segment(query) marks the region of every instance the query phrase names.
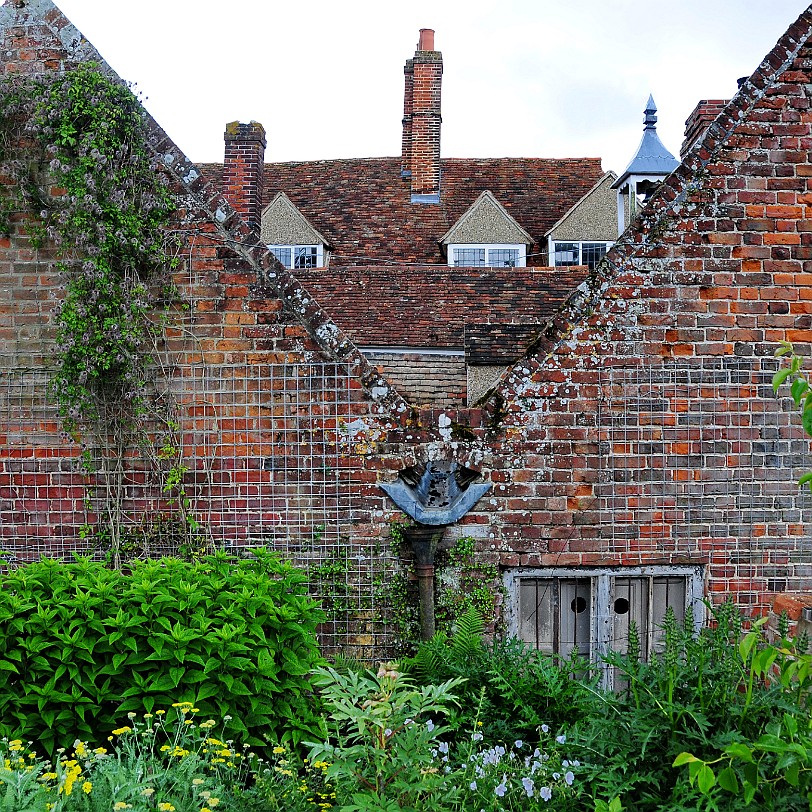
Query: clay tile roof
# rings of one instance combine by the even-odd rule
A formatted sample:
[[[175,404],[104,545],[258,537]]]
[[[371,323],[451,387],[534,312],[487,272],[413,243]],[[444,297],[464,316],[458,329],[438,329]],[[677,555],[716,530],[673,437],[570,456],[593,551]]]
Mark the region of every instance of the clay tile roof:
[[[369,264],[388,261],[440,264],[446,262],[437,243],[484,190],[489,190],[535,241],[529,252],[537,253],[548,229],[603,176],[599,158],[567,159],[509,158],[495,159],[447,159],[442,161],[441,204],[411,204],[409,184],[400,177],[400,157],[265,164],[263,205],[268,203],[282,190],[333,247],[331,265]],[[203,170],[218,184],[222,165],[209,164]]]
[[[447,266],[427,266],[381,265],[296,271],[305,289],[329,312],[338,326],[360,347],[463,348],[466,325],[515,325],[536,326],[547,322],[588,273],[586,267],[544,268],[451,268]],[[517,331],[504,331],[506,339],[520,340]],[[477,334],[484,337],[489,330],[478,330]],[[505,348],[493,351],[503,357]],[[514,358],[522,352],[509,351]]]

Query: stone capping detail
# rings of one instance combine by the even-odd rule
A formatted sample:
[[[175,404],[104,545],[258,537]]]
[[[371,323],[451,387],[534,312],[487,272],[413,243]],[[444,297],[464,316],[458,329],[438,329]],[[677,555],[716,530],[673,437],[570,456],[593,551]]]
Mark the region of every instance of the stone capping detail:
[[[523,358],[507,369],[496,386],[477,404],[487,411],[497,412],[501,403],[517,396],[523,384],[538,371],[567,339],[575,328],[586,320],[597,307],[606,289],[625,268],[634,267],[641,271],[639,254],[649,249],[648,235],[662,230],[663,222],[674,218],[696,188],[696,183],[704,168],[713,162],[721,147],[739,125],[764,98],[783,72],[789,68],[812,35],[812,7],[808,7],[788,29],[706,131],[689,150],[680,164],[663,182],[636,219],[630,225],[589,276],[574,292],[542,330],[539,342],[531,348],[533,357]]]
[[[149,113],[145,109],[143,113],[148,132],[148,144],[169,174],[181,184],[193,204],[209,215],[220,239],[256,272],[257,284],[281,300],[289,311],[293,313],[320,349],[331,360],[347,364],[349,374],[357,379],[381,415],[388,413],[397,423],[409,411],[407,403],[385,378],[369,363],[360,351],[319,306],[295,277],[278,262],[270,250],[261,244],[259,237],[202,174],[192,161],[185,155]],[[92,45],[50,0],[16,0],[0,7],[0,34],[8,27],[44,24],[64,46],[67,58],[59,65],[62,71],[83,61],[98,62],[101,70],[113,81],[126,84]]]
[[[531,245],[534,239],[510,214],[490,190],[484,190],[473,204],[463,213],[455,224],[440,238],[439,243],[445,246],[452,243],[513,244]]]
[[[284,192],[280,190],[265,208],[261,215],[261,239],[264,244],[285,245],[308,245],[321,243],[325,247],[329,245],[328,240],[316,229],[312,225]]]

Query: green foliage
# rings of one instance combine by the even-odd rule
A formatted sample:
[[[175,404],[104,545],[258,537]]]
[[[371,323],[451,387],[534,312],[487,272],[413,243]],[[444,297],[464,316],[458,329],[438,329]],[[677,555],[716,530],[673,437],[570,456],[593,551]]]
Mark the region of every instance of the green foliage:
[[[83,422],[99,419],[103,403],[125,399],[136,404],[140,401],[144,362],[143,348],[150,331],[149,312],[154,303],[147,286],[172,263],[163,229],[173,209],[172,199],[147,146],[144,110],[128,87],[108,78],[96,64],[84,64],[63,73],[31,78],[12,77],[0,84],[0,105],[4,130],[3,166],[18,183],[3,189],[7,200],[10,194],[30,214],[29,231],[40,239],[46,234],[55,242],[67,280],[66,296],[57,314],[58,366],[52,383],[68,431],[74,431]],[[39,148],[39,162],[30,158],[34,146]]]
[[[466,537],[459,539],[449,550],[438,550],[435,559],[435,626],[443,632],[451,633],[460,617],[473,608],[488,624],[495,620],[496,599],[502,588],[497,565],[477,560],[475,538]],[[386,582],[379,584],[378,597],[388,608],[388,619],[395,632],[395,649],[399,655],[413,654],[420,636],[419,599],[416,580],[412,575],[411,561],[406,552],[408,547],[404,534],[405,525],[395,522],[390,525],[390,542],[393,553],[404,560],[404,570],[393,573]]]
[[[483,641],[483,619],[473,606],[458,618],[455,633],[450,637],[439,631],[432,640],[420,644],[414,657],[403,666],[422,684],[455,678],[465,680],[459,689],[460,709],[451,713],[451,725],[458,731],[472,728],[475,718],[487,741],[510,741],[517,738],[536,742],[542,725],[557,727],[573,723],[582,717],[581,707],[586,693],[597,677],[586,674],[581,660],[558,660],[535,650],[515,638],[497,638],[487,645]]]
[[[53,763],[27,750],[20,739],[0,742],[0,756],[6,765],[0,772],[4,792],[0,790],[0,810],[14,812],[107,812],[129,809],[139,812],[158,810],[181,812],[202,812],[220,807],[235,812],[247,812],[251,807],[245,802],[257,793],[251,791],[251,768],[257,762],[248,749],[221,740],[215,720],[200,720],[191,704],[181,704],[164,713],[145,714],[141,720],[130,714],[129,724],[113,731],[108,746],[91,749],[86,742],[75,740],[71,752],[60,753]]]
[[[664,625],[664,648],[646,663],[631,655],[610,655],[607,659],[625,690],[616,695],[592,691],[592,705],[584,708],[584,720],[571,732],[583,760],[591,763],[590,783],[596,796],[607,798],[619,797],[634,810],[696,809],[701,800],[699,790],[691,785],[687,776],[670,769],[677,755],[688,748],[701,759],[717,754],[718,747],[743,737],[758,736],[765,726],[786,713],[808,713],[798,703],[799,697],[771,683],[767,677],[773,662],[748,634],[740,642],[741,620],[730,602],[715,609],[715,624],[694,637],[692,617],[681,626],[670,613]]]
[[[190,563],[172,559],[132,562],[130,573],[110,570],[92,560],[80,559],[70,565],[46,559],[5,574],[0,595],[0,733],[35,739],[48,753],[70,744],[76,736],[99,743],[129,710],[166,708],[176,701],[189,700],[206,716],[229,717],[228,732],[253,745],[263,745],[264,737],[295,742],[320,731],[320,720],[313,700],[308,674],[320,660],[314,632],[321,615],[305,591],[303,575],[266,551],[256,551],[254,558],[238,560],[219,553]]]
[[[803,371],[803,359],[795,353],[793,346],[790,342],[784,341],[776,352],[776,357],[786,357],[788,364],[774,374],[772,380],[773,391],[777,394],[782,385],[790,380],[790,394],[801,413],[801,418],[803,429],[808,436],[812,437],[812,389],[809,378]],[[808,485],[812,491],[812,472],[808,472],[801,477],[799,485]]]
[[[327,779],[335,783],[339,797],[348,800],[340,807],[347,812],[380,812],[403,809],[432,808],[450,807],[457,794],[455,789],[447,786],[443,772],[437,769],[431,750],[434,743],[438,744],[445,729],[430,718],[444,715],[456,699],[452,692],[460,680],[450,680],[440,685],[416,686],[391,663],[386,663],[375,672],[358,673],[352,670],[343,675],[331,668],[317,669],[316,680],[330,713],[335,743],[311,743],[310,759],[328,762]]]
[[[679,753],[672,764],[676,767],[687,766],[690,784],[702,793],[709,809],[721,808],[803,810],[812,807],[812,715],[809,710],[812,697],[812,657],[785,637],[776,645],[765,645],[757,628],[742,639],[737,649],[743,670],[747,673],[745,701],[749,705],[764,685],[774,687],[788,702],[786,711],[765,721],[748,736],[738,730],[733,741],[720,744],[720,752],[715,757],[701,756],[685,751]]]

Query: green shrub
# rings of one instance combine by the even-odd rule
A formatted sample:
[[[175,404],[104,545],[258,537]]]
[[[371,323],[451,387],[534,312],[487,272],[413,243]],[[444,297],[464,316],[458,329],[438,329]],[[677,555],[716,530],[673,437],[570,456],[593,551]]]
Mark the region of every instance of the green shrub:
[[[714,625],[695,636],[691,617],[680,625],[670,609],[664,623],[664,649],[647,663],[636,657],[632,640],[629,655],[611,655],[608,660],[628,687],[620,694],[594,692],[592,706],[584,708],[586,720],[570,733],[580,758],[591,765],[591,785],[597,797],[619,797],[632,808],[644,812],[703,808],[699,787],[691,786],[687,772],[673,769],[671,765],[681,752],[688,750],[699,760],[712,759],[730,742],[757,739],[769,724],[787,715],[808,718],[805,695],[786,689],[766,676],[769,669],[753,670],[753,664],[764,657],[754,645],[744,653],[740,646],[742,622],[731,602],[714,609]],[[730,810],[744,809],[733,798],[730,805],[723,804],[713,809]]]
[[[439,631],[431,641],[421,643],[415,656],[405,662],[404,667],[421,684],[430,684],[456,678],[465,680],[457,691],[460,701],[460,710],[451,710],[449,722],[458,731],[471,730],[475,718],[487,742],[509,742],[515,739],[537,742],[542,724],[556,728],[573,723],[583,717],[583,704],[595,679],[590,675],[582,660],[573,661],[556,659],[532,648],[516,638],[496,638],[490,644],[483,641],[484,623],[476,609],[472,607],[458,617],[455,632],[451,638]]]
[[[257,551],[252,558],[236,559],[219,553],[191,563],[173,559],[132,562],[130,572],[114,571],[86,558],[67,563],[44,559],[3,576],[0,592],[0,735],[36,740],[46,752],[71,745],[76,736],[94,743],[102,742],[130,711],[164,709],[179,701],[193,702],[202,716],[230,717],[227,732],[254,746],[270,739],[295,743],[322,730],[308,674],[320,661],[314,630],[322,615],[304,589],[304,575],[266,551]]]

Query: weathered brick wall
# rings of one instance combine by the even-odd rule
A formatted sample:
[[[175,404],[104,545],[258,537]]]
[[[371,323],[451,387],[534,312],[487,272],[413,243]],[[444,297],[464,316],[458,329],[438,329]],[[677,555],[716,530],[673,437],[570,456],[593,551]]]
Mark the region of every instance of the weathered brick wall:
[[[479,559],[504,567],[699,563],[706,567],[709,591],[718,599],[731,593],[741,605],[763,611],[773,591],[809,589],[811,552],[806,524],[809,507],[796,493],[792,479],[807,465],[806,442],[768,389],[775,343],[788,337],[809,353],[812,321],[809,150],[812,140],[808,96],[812,55],[806,45],[812,14],[804,14],[652,202],[651,207],[567,305],[534,352],[507,375],[483,409],[411,409],[335,326],[300,284],[279,267],[232,209],[154,123],[150,125],[151,146],[161,158],[181,205],[172,226],[183,240],[183,260],[175,280],[186,304],[171,318],[159,356],[180,417],[188,488],[206,526],[233,545],[270,540],[323,581],[338,550],[346,598],[357,627],[332,634],[340,642],[375,648],[386,640],[375,582],[388,579],[392,564],[386,542],[389,521],[400,515],[377,486],[417,460],[443,456],[481,472],[493,488],[448,535],[477,537]],[[77,543],[77,527],[104,507],[96,500],[85,506],[86,482],[75,472],[76,447],[64,442],[41,380],[51,336],[50,309],[61,293],[48,249],[34,254],[17,224],[11,239],[0,243],[0,297],[6,422],[0,460],[0,519],[4,548],[14,544],[21,558],[42,550],[61,551]],[[0,8],[0,17],[17,14],[15,26],[5,29],[3,49],[35,54],[25,65],[51,70],[94,55],[57,14],[37,0],[22,9]],[[146,463],[133,452],[127,469],[126,510],[131,523],[165,509],[158,480],[147,477]]]
[[[709,590],[717,600],[729,595],[761,612],[769,606],[769,591],[812,586],[808,566],[812,555],[803,502],[791,480],[791,469],[809,465],[805,441],[786,415],[769,422],[764,415],[778,408],[768,385],[777,341],[790,339],[809,355],[812,239],[810,228],[811,125],[808,91],[812,53],[806,43],[812,16],[808,11],[780,42],[720,118],[655,197],[638,225],[632,228],[550,328],[541,355],[517,365],[489,405],[494,415],[502,415],[499,434],[488,443],[497,493],[484,550],[504,564],[618,564],[695,561],[708,566]],[[641,386],[652,373],[676,382],[661,411],[641,403]],[[681,484],[685,502],[697,502],[704,515],[689,522],[686,507],[652,485],[651,472],[659,467],[661,480]],[[677,433],[688,396],[700,403],[699,423]],[[606,456],[629,463],[611,482],[601,464]],[[629,536],[606,539],[607,512],[613,527],[624,524]],[[790,477],[773,476],[783,466]]]

